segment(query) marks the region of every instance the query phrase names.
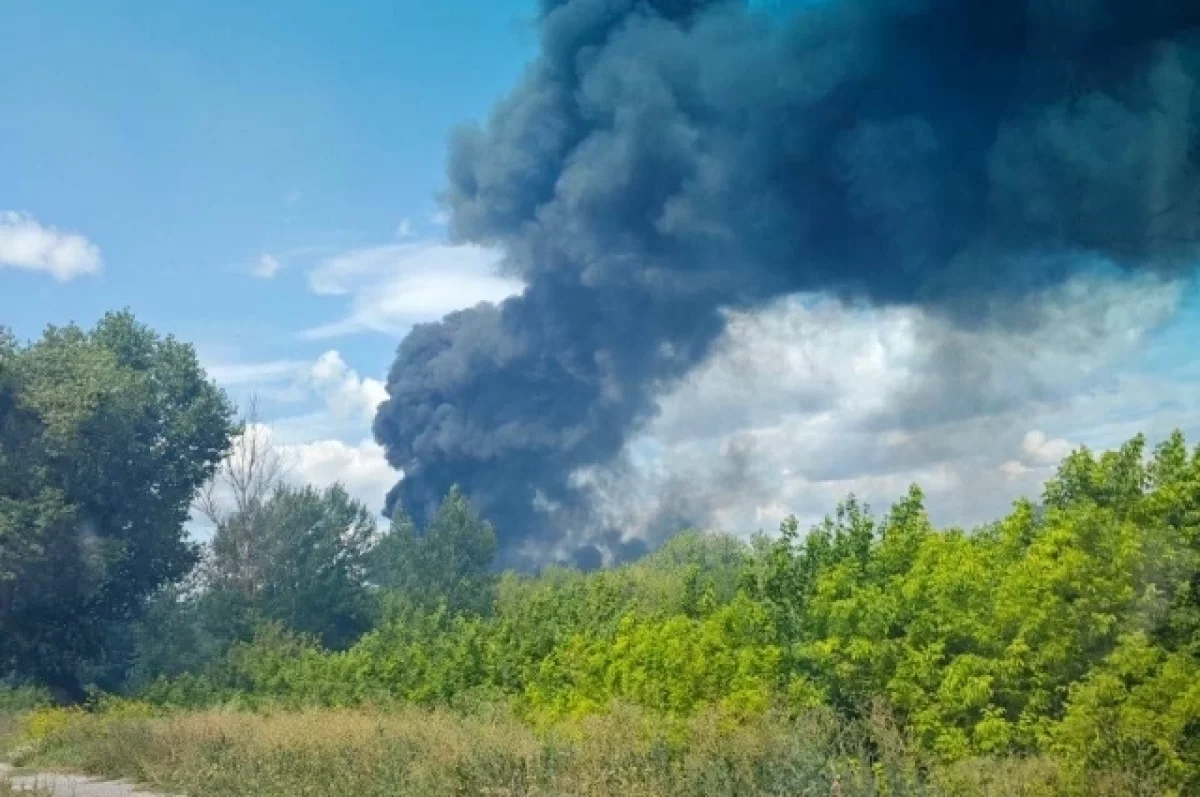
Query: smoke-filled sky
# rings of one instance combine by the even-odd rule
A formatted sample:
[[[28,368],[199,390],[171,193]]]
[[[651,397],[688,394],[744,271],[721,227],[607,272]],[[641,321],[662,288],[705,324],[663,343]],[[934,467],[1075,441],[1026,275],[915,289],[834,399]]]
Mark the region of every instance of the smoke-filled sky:
[[[451,138],[445,195],[454,240],[499,248],[506,271],[527,283],[522,295],[456,313],[413,330],[400,347],[374,429],[391,462],[406,473],[389,502],[421,517],[457,482],[495,519],[509,553],[536,558],[556,549],[584,564],[637,552],[619,510],[627,446],[658,417],[663,399],[712,356],[733,312],[753,312],[796,292],[828,294],[882,309],[915,311],[924,382],[892,390],[876,424],[932,412],[951,424],[962,405],[1000,412],[1016,392],[1037,397],[1044,388],[1019,356],[995,379],[998,352],[978,339],[981,331],[1004,337],[1048,327],[1076,282],[1106,271],[1135,295],[1189,275],[1200,249],[1200,8],[1185,3],[1090,0],[1075,3],[851,0],[804,6],[780,17],[728,0],[543,0],[538,17],[540,55],[482,126],[461,127]],[[723,483],[743,494],[780,475],[747,471],[753,435],[712,458]],[[1092,327],[1065,355],[1086,357],[1105,323],[1086,307],[1068,322]],[[683,502],[645,527],[651,538],[704,515]],[[601,492],[618,506],[615,523],[597,512]],[[798,332],[796,347],[821,332],[820,322]]]
[[[45,321],[92,320],[103,308],[128,305],[153,324],[195,340],[213,375],[239,397],[254,392],[302,480],[342,480],[372,505],[422,515],[456,482],[496,524],[508,565],[564,560],[588,566],[637,555],[686,523],[746,532],[774,526],[789,511],[813,520],[851,490],[880,506],[919,480],[939,521],[977,523],[1036,487],[1072,444],[1113,445],[1140,429],[1158,437],[1176,425],[1200,434],[1200,374],[1190,352],[1200,321],[1194,277],[1200,240],[1200,7],[1165,0],[989,3],[958,0],[872,0],[755,4],[723,0],[543,0],[539,3],[259,4],[215,3],[185,12],[144,4],[117,16],[67,1],[20,8],[0,34],[0,320],[31,336]]]

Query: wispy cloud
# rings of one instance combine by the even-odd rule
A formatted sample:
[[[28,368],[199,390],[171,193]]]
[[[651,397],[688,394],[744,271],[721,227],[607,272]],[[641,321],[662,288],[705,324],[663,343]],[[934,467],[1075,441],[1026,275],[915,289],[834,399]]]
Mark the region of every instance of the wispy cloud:
[[[100,274],[104,265],[99,248],[82,235],[43,225],[27,213],[4,211],[0,213],[0,268],[6,267],[48,274],[62,283],[81,276]]]
[[[455,246],[440,242],[410,242],[355,249],[327,259],[309,274],[309,287],[317,295],[350,297],[350,313],[341,320],[308,330],[304,335],[315,340],[369,331],[399,335],[416,323],[440,318],[449,312],[485,301],[498,302],[520,291],[523,287],[520,281],[497,274],[499,255],[493,250],[477,246]]]
[[[278,259],[270,254],[264,252],[256,262],[251,272],[254,277],[267,280],[273,279],[281,269],[282,265]]]
[[[404,218],[398,225],[396,231],[396,236],[401,239],[406,239],[411,238],[414,234],[414,226],[411,218]]]
[[[313,361],[295,360],[279,360],[259,362],[206,362],[204,366],[208,375],[224,388],[291,403],[315,400],[322,406],[314,415],[313,423],[321,426],[342,425],[346,422],[360,424],[371,420],[379,404],[388,397],[382,381],[362,376],[346,362],[337,350],[329,350]]]
[[[242,363],[207,362],[204,367],[209,377],[225,387],[239,387],[253,385],[263,385],[293,380],[311,364],[298,360],[276,360],[262,362]]]

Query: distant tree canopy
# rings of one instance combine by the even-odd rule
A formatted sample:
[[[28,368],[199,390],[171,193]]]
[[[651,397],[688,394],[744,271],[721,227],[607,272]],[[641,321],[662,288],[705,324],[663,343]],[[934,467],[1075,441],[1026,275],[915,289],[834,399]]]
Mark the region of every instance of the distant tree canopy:
[[[0,669],[18,677],[36,678],[68,697],[79,696],[78,666],[99,654],[106,629],[134,614],[143,599],[161,585],[183,577],[197,561],[197,548],[185,539],[183,529],[193,497],[222,458],[235,431],[232,408],[224,393],[206,378],[191,346],[155,334],[127,313],[113,313],[87,331],[76,326],[52,327],[36,342],[24,346],[7,332],[0,334],[0,631]]]
[[[235,701],[250,705],[459,704],[498,699],[534,723],[552,723],[629,703],[675,719],[710,710],[737,721],[772,711],[861,715],[885,706],[924,755],[948,761],[1009,754],[1051,756],[1081,773],[1133,773],[1166,794],[1200,794],[1200,454],[1176,432],[1150,452],[1141,436],[1110,452],[1075,451],[1064,459],[1037,502],[1022,498],[1005,517],[971,530],[935,527],[915,484],[881,516],[852,496],[807,532],[793,516],[773,535],[752,539],[684,532],[638,562],[593,572],[554,566],[535,574],[496,573],[494,532],[455,488],[422,528],[398,513],[387,529],[340,485],[321,490],[285,484],[286,463],[251,421],[238,437],[227,400],[203,376],[190,349],[118,313],[91,330],[52,329],[34,345],[0,337],[0,677],[52,686],[62,699],[79,698],[81,677],[108,672],[92,682],[177,708]],[[204,546],[189,545],[181,532],[190,500],[197,499],[216,529]]]
[[[329,650],[278,625],[258,632],[209,667],[154,684],[143,696],[170,705],[201,705],[233,699],[267,705],[347,705],[396,701],[452,705],[482,697],[504,700],[534,723],[556,722],[628,702],[675,718],[712,709],[738,719],[771,710],[799,713],[817,709],[858,716],[884,705],[925,754],[948,761],[1010,754],[1051,756],[1082,772],[1135,774],[1172,795],[1200,792],[1200,454],[1175,433],[1150,453],[1141,437],[1102,455],[1081,448],[1064,460],[1037,503],[1020,499],[1002,519],[972,530],[935,528],[916,485],[881,516],[851,496],[827,519],[806,532],[790,517],[777,535],[746,541],[688,531],[636,563],[594,572],[552,567],[537,574],[491,574],[492,533],[455,490],[424,530],[399,515],[372,553],[372,583],[384,597],[396,594],[399,611],[382,611],[374,628],[345,650]]]
[[[380,587],[399,594],[414,605],[432,608],[441,603],[452,613],[486,614],[490,612],[494,598],[495,578],[491,570],[496,551],[496,538],[492,527],[472,510],[465,495],[454,486],[424,529],[417,529],[404,512],[397,512],[386,535],[373,555],[373,577]]]
[[[366,581],[370,553],[379,534],[374,515],[362,504],[352,498],[339,484],[324,490],[278,486],[265,502],[251,505],[226,519],[214,534],[206,575],[211,602],[219,596],[258,621],[275,621],[296,632],[311,635],[331,649],[346,647],[372,626],[375,603]]]

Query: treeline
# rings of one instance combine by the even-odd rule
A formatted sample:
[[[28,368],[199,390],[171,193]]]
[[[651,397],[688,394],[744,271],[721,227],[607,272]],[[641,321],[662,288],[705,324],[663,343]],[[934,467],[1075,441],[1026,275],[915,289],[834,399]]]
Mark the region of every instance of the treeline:
[[[131,418],[109,411],[107,399],[82,402],[55,394],[65,373],[50,366],[55,352],[9,344],[0,379],[0,534],[2,659],[13,682],[94,683],[165,708],[431,704],[467,708],[501,702],[538,728],[631,704],[670,720],[714,712],[732,721],[831,710],[852,718],[885,711],[933,759],[1040,754],[1085,772],[1124,771],[1182,794],[1200,792],[1200,455],[1177,432],[1150,452],[1141,436],[1112,452],[1077,451],[1065,459],[1037,502],[1019,501],[1005,518],[972,530],[933,528],[917,487],[881,516],[851,497],[818,527],[804,531],[790,518],[778,533],[751,540],[688,531],[636,564],[590,573],[554,567],[535,575],[493,572],[493,531],[455,491],[423,529],[399,514],[382,533],[368,512],[341,490],[286,487],[270,454],[245,437],[230,457],[224,444],[211,446],[189,473],[193,491],[215,475],[226,491],[208,504],[216,528],[210,546],[192,551],[178,534],[178,513],[141,532],[164,488],[142,485],[156,470],[110,465],[102,457],[132,451],[183,462],[200,419],[235,436],[229,409],[167,340],[134,351],[175,351],[180,393],[159,375]],[[109,505],[69,490],[76,468],[124,477],[127,484],[103,493]],[[61,333],[63,346],[109,346],[108,326],[139,331],[121,315],[91,333]],[[18,466],[10,453],[15,428],[50,453]],[[41,625],[15,606],[57,607],[64,629]],[[116,374],[144,367],[159,368],[155,357],[113,357]],[[157,413],[187,415],[182,431],[143,420]],[[50,592],[83,572],[97,590]],[[134,585],[115,586],[134,564],[155,570]],[[122,424],[103,450],[94,431],[110,421]],[[70,654],[87,664],[68,676],[62,663]],[[71,631],[76,608],[95,628]],[[88,533],[64,521],[88,517]],[[125,504],[146,499],[146,512]]]
[[[334,649],[327,640],[346,640],[341,623],[314,628],[311,614],[288,616],[301,599],[276,605],[270,589],[263,593],[254,639],[236,642],[204,669],[149,683],[140,692],[156,704],[189,707],[219,704],[313,706],[409,703],[469,706],[503,700],[536,725],[548,725],[630,703],[678,719],[713,708],[733,718],[827,707],[855,717],[883,707],[893,713],[923,749],[940,760],[1046,752],[1085,769],[1123,771],[1188,790],[1200,789],[1200,457],[1176,433],[1148,456],[1141,437],[1099,457],[1083,449],[1066,458],[1038,504],[1022,501],[1001,521],[970,531],[932,527],[917,487],[879,519],[851,498],[823,523],[805,533],[790,519],[777,535],[744,543],[732,537],[686,532],[637,564],[590,574],[554,568],[535,576],[488,573],[491,530],[453,493],[428,528],[416,532],[402,516],[372,552],[381,606],[374,626],[346,649]],[[196,617],[220,592],[212,590],[170,604],[177,617]],[[179,650],[168,624],[158,630],[159,645]]]
[[[25,345],[0,327],[0,678],[48,686],[60,701],[81,701],[87,682],[116,685],[120,679],[108,661],[116,639],[142,614],[147,599],[164,584],[184,579],[199,561],[200,551],[182,532],[195,494],[212,476],[239,431],[227,396],[207,379],[190,345],[157,335],[125,312],[107,315],[92,329],[50,327],[40,340]]]

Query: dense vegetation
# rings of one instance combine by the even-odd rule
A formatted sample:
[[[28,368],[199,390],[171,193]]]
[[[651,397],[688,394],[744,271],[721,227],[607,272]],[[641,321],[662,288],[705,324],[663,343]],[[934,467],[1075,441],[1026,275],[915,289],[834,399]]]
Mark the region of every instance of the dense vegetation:
[[[160,586],[184,577],[197,562],[198,550],[186,540],[182,527],[197,489],[209,479],[230,443],[232,409],[224,394],[207,380],[191,347],[170,338],[162,339],[125,313],[108,315],[92,330],[51,327],[37,343],[22,345],[0,327],[0,673],[47,684],[66,700],[82,698],[81,680],[103,676],[87,667],[103,659],[107,636],[137,614],[146,598]]]
[[[179,750],[180,739],[199,740],[163,783],[203,786],[217,745],[233,760],[283,767],[274,757],[362,757],[382,771],[416,773],[435,744],[412,728],[443,722],[446,767],[458,789],[470,776],[508,785],[525,777],[528,793],[804,793],[830,794],[832,776],[849,793],[1017,793],[1012,780],[990,792],[975,780],[1008,768],[1053,793],[1200,793],[1200,455],[1177,433],[1150,452],[1140,436],[1113,452],[1068,455],[1037,502],[1019,501],[1005,518],[973,530],[933,528],[918,487],[880,516],[850,497],[825,522],[806,532],[791,518],[777,534],[752,539],[684,532],[638,563],[590,573],[553,567],[535,575],[493,572],[494,536],[456,491],[423,529],[399,514],[385,533],[344,490],[283,487],[267,454],[227,459],[221,471],[234,488],[233,510],[214,513],[216,535],[186,579],[177,514],[138,534],[96,521],[127,552],[127,566],[153,567],[155,576],[115,591],[118,608],[87,607],[104,636],[35,624],[43,650],[70,639],[51,659],[85,661],[73,676],[99,673],[135,703],[101,700],[94,716],[49,709],[33,715],[26,733],[35,748],[123,774],[153,776],[153,750]],[[15,460],[10,445],[30,445],[14,425],[19,419],[44,446],[115,413],[124,450],[145,424],[163,442],[134,451],[157,457],[176,433],[199,455],[177,483],[194,489],[226,446],[207,435],[196,445],[197,409],[178,400],[136,404],[136,424],[98,399],[63,419],[61,403],[24,398],[41,344],[23,349],[9,343],[6,357],[28,363],[0,381],[0,446],[0,590],[40,589],[62,569],[62,559],[32,556],[61,534],[52,506],[70,505],[53,462]],[[0,611],[9,681],[60,686],[62,668],[41,672],[19,654],[30,635],[7,603]],[[135,480],[153,472],[148,461],[130,464],[121,496],[132,502],[162,494]],[[292,719],[187,713],[215,708],[324,710]],[[614,711],[648,732],[604,745],[588,734],[613,727]],[[349,747],[296,739],[297,727],[343,726]],[[222,400],[204,397],[203,423],[232,434]],[[473,734],[510,745],[473,751],[460,740]],[[186,410],[192,420],[181,432],[154,422]],[[288,744],[254,741],[251,725],[267,735],[284,734]],[[387,749],[371,747],[375,727],[397,743]],[[208,396],[188,366],[189,396]],[[410,719],[417,709],[458,712],[419,720]],[[599,771],[609,780],[591,790],[579,784]],[[148,538],[162,565],[135,547]],[[291,793],[263,782],[254,794]],[[114,764],[115,748],[141,751]],[[478,719],[502,706],[504,719]]]
[[[628,707],[539,730],[503,714],[395,707],[385,711],[311,709],[295,712],[200,711],[146,718],[144,706],[127,705],[61,718],[62,712],[42,712],[33,724],[43,736],[36,751],[21,753],[22,763],[77,767],[90,772],[133,778],[171,793],[221,797],[368,796],[459,797],[465,795],[519,795],[601,797],[743,797],[747,795],[837,797],[1006,797],[1071,794],[1081,797],[1151,797],[1164,793],[1158,784],[1123,773],[1089,773],[1082,779],[1052,757],[976,759],[927,766],[883,713],[852,722],[818,709],[794,719],[775,715],[748,717],[734,723],[712,710],[676,722]]]

